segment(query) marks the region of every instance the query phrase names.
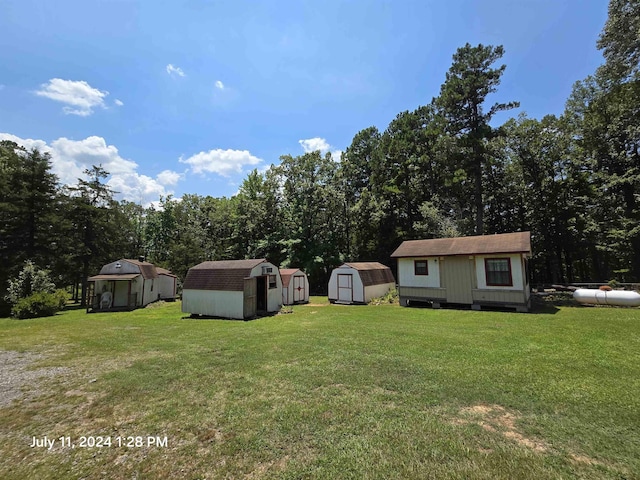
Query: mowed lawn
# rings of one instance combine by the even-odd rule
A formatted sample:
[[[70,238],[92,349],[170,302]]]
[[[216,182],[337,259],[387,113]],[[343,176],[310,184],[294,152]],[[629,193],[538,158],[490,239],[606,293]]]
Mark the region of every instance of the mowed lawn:
[[[640,309],[563,307],[534,314],[405,308],[397,306],[329,306],[323,298],[313,298],[310,305],[294,307],[293,312],[247,322],[185,318],[176,302],[127,313],[87,314],[82,310],[67,311],[52,318],[29,320],[0,319],[0,351],[20,352],[30,374],[41,379],[22,382],[22,398],[0,407],[0,479],[258,478],[387,479],[449,478],[453,479],[640,478]],[[56,439],[52,448],[30,446],[34,438]],[[112,444],[90,448],[89,443],[108,441]],[[0,379],[2,389],[9,379]]]

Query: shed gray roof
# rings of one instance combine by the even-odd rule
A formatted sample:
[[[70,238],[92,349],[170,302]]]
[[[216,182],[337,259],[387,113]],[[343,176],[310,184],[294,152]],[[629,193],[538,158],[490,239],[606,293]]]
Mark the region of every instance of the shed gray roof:
[[[392,254],[391,258],[414,257],[422,257],[491,254],[520,253],[531,254],[530,232],[516,232],[502,234],[420,240],[412,240],[403,242]]]
[[[115,264],[125,262],[135,266],[142,276],[146,279],[150,279],[157,278],[158,276],[157,270],[154,264],[145,261],[141,261],[133,259],[121,259],[103,266],[100,272],[100,275],[109,275],[109,271],[111,266]],[[135,267],[133,270],[136,271]]]
[[[376,285],[390,283],[395,283],[395,278],[394,278],[390,268],[378,262],[348,262],[343,265],[350,267],[358,271],[364,286]]]
[[[244,279],[250,276],[252,269],[261,264],[266,262],[266,259],[249,259],[247,260],[237,260],[211,261],[203,262],[189,269],[183,285],[183,289],[208,290],[237,291],[244,291]]]

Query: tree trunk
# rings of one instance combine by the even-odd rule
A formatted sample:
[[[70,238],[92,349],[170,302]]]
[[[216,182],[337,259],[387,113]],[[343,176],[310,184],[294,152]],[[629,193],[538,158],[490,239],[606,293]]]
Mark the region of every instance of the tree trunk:
[[[476,150],[474,157],[474,202],[476,213],[476,220],[475,231],[476,235],[482,235],[484,232],[484,212],[483,195],[482,172],[482,154]]]

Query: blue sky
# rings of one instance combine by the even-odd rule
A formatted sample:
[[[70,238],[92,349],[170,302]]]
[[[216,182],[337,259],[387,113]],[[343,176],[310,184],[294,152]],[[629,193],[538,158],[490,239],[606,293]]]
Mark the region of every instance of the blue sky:
[[[314,149],[338,153],[348,147],[357,132],[374,124],[382,132],[398,113],[426,104],[438,94],[456,49],[466,44],[504,45],[506,70],[498,91],[489,101],[520,101],[521,107],[495,119],[499,124],[522,111],[535,118],[562,112],[573,83],[591,74],[604,60],[594,45],[607,17],[607,2],[591,0],[395,0],[324,1],[188,0],[180,1],[62,0],[6,0],[0,3],[0,137],[51,152],[54,171],[63,183],[75,184],[85,168],[98,163],[111,173],[109,184],[124,198],[146,205],[170,194],[177,198],[186,193],[217,196],[233,196],[249,170],[279,163],[280,155],[299,155]]]

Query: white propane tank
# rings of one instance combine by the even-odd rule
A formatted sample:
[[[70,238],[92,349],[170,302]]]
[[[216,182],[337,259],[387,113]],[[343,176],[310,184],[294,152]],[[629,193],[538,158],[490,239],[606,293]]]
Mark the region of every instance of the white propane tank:
[[[578,289],[574,291],[573,296],[575,300],[582,304],[610,305],[625,306],[640,306],[640,294],[634,291],[618,291],[620,290],[605,291],[597,289]]]

